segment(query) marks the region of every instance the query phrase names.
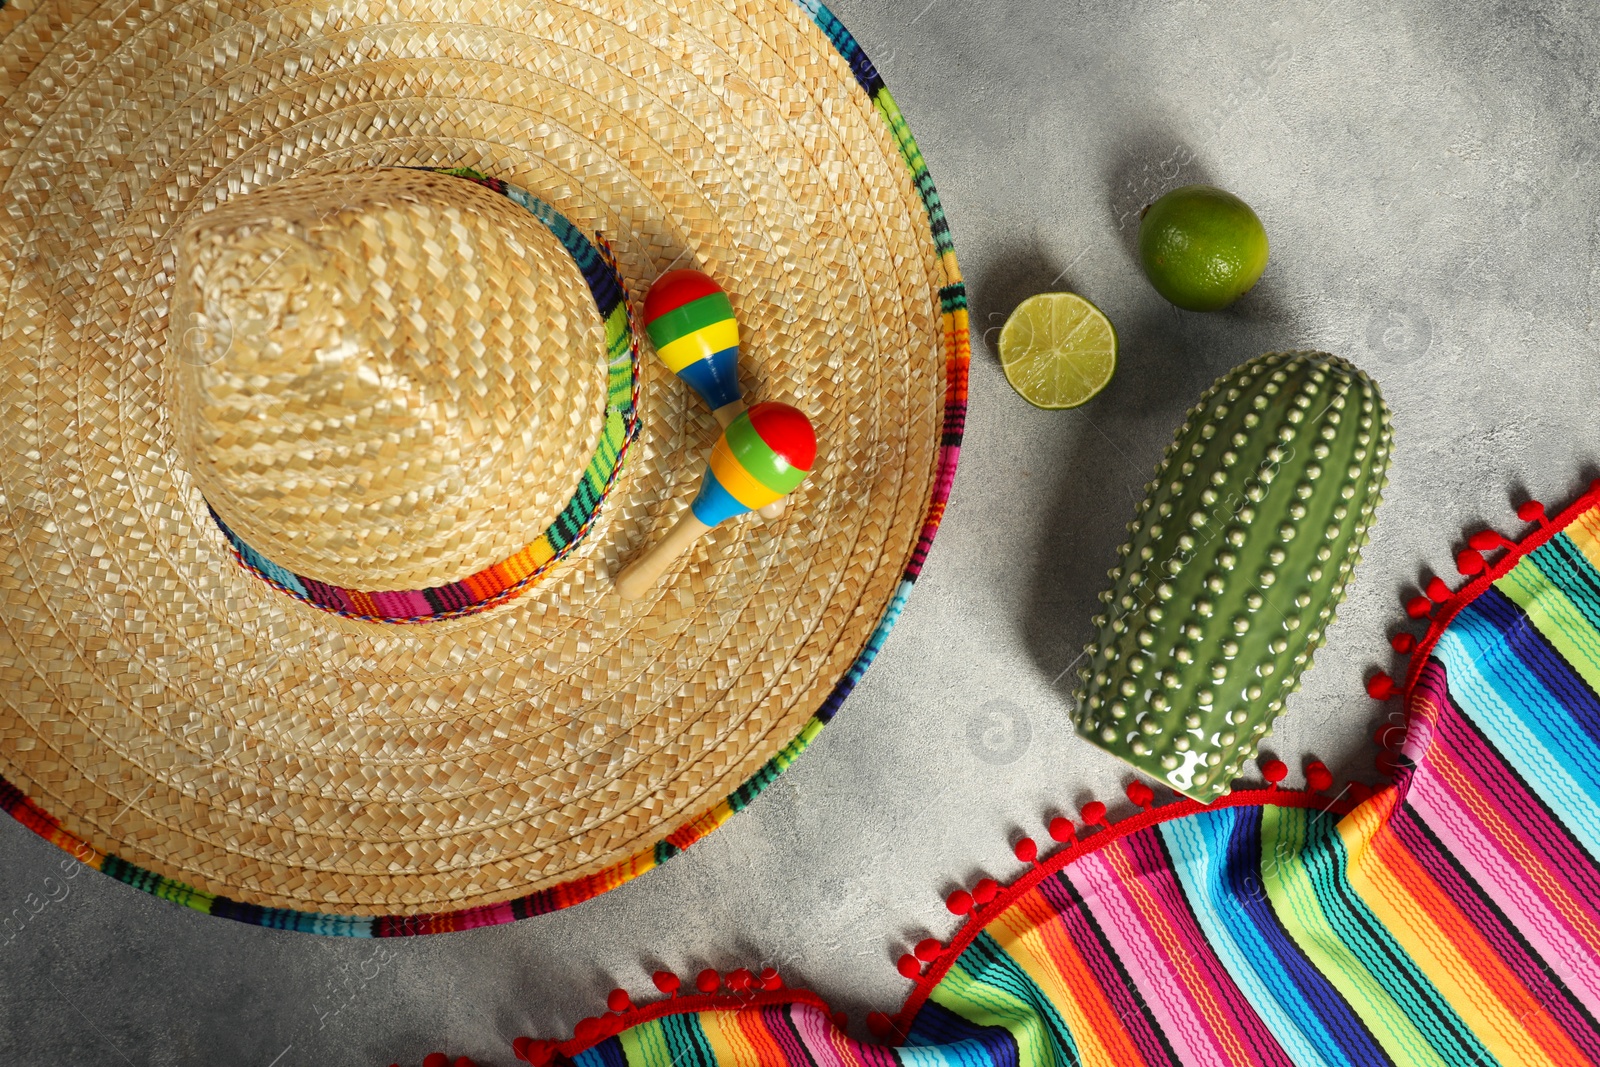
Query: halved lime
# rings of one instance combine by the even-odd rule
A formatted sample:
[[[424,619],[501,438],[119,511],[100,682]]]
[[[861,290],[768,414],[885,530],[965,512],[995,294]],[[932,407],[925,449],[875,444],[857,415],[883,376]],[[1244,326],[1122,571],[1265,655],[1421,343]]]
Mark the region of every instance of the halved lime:
[[[1042,409],[1062,409],[1080,406],[1100,392],[1112,378],[1116,365],[1117,341],[1114,328],[1105,315],[1089,301],[1073,293],[1048,293],[1031,296],[1016,307],[1000,332],[998,348],[1003,371],[1012,387],[1029,403]]]

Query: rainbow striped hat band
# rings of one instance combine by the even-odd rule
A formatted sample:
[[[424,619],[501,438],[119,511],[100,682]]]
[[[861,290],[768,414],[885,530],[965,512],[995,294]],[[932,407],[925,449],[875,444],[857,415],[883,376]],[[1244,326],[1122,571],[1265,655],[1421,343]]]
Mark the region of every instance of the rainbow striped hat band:
[[[0,807],[96,869],[190,909],[275,928],[351,936],[415,935],[503,923],[579,903],[661,865],[750,803],[837,715],[902,611],[943,516],[962,442],[969,352],[966,294],[937,191],[896,103],[853,38],[817,0],[633,0],[553,7],[537,20],[484,0],[461,0],[446,17],[419,0],[353,7],[226,7],[146,0],[108,23],[97,0],[0,0],[0,250],[0,302]],[[620,596],[617,579],[691,520],[707,529],[639,596]]]

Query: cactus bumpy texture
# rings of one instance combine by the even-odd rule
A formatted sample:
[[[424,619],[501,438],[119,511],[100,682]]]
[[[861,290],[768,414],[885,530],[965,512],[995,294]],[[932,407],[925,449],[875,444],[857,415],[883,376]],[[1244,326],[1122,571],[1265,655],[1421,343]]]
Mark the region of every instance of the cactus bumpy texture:
[[[1386,478],[1392,442],[1389,412],[1374,381],[1346,360],[1317,351],[1261,355],[1220,378],[1192,409],[1151,482],[1105,593],[1090,665],[1083,669],[1075,726],[1080,735],[1197,801],[1208,803],[1227,791],[1244,761],[1251,759],[1324,638],[1368,535]]]

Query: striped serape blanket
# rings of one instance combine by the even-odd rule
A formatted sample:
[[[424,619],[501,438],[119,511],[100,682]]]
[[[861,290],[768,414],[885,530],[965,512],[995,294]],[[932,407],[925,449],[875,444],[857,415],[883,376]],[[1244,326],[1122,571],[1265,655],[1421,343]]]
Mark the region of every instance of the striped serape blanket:
[[[1380,736],[1390,785],[1332,796],[1325,768],[1308,775],[1308,788],[1237,791],[1205,809],[1187,799],[1157,806],[1148,787],[1135,783],[1128,795],[1145,810],[1111,826],[1102,805],[1089,805],[1082,826],[1057,818],[1049,830],[1059,847],[1047,855],[1026,838],[1016,850],[1027,870],[1005,887],[990,879],[951,895],[950,908],[969,917],[949,944],[926,940],[900,961],[916,987],[898,1014],[870,1019],[877,1040],[852,1039],[819,996],[783,987],[776,974],[704,972],[687,992],[665,972],[656,981],[671,997],[637,1006],[619,989],[608,1014],[587,1020],[564,1043],[518,1039],[516,1055],[535,1064],[575,1062],[580,1067],[1132,1067],[1177,1064],[1210,1067],[1413,1067],[1566,1067],[1600,1062],[1600,554],[1599,482],[1554,520],[1536,503],[1518,511],[1537,528],[1517,544],[1489,531],[1474,535],[1457,566],[1472,578],[1454,594],[1437,579],[1408,607],[1412,618],[1431,622],[1425,636],[1399,633],[1394,647],[1412,658],[1403,687],[1380,675],[1368,689],[1376,696],[1405,695],[1404,713]],[[1264,767],[1269,783],[1287,771]]]

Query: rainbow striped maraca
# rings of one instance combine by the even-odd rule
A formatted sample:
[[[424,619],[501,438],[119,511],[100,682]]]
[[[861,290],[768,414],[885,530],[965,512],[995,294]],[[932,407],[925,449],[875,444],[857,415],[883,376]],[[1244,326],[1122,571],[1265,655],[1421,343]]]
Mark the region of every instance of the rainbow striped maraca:
[[[715,418],[725,429],[746,409],[738,379],[739,330],[727,292],[702,271],[687,268],[666,272],[653,283],[645,299],[643,318],[647,332],[662,362],[705,400]],[[764,518],[777,519],[783,514],[781,499],[757,509]]]
[[[645,299],[643,316],[646,330],[662,362],[705,400],[724,428],[744,409],[737,373],[739,331],[730,300],[724,290],[708,276],[696,269],[683,269],[666,272],[653,283]]]
[[[775,502],[798,487],[809,474],[816,456],[816,437],[809,419],[801,411],[782,403],[764,402],[747,409],[729,424],[714,447],[698,493],[689,510],[659,543],[630,565],[617,578],[618,591],[627,599],[642,599],[656,583],[665,569],[701,535],[725,520]]]

